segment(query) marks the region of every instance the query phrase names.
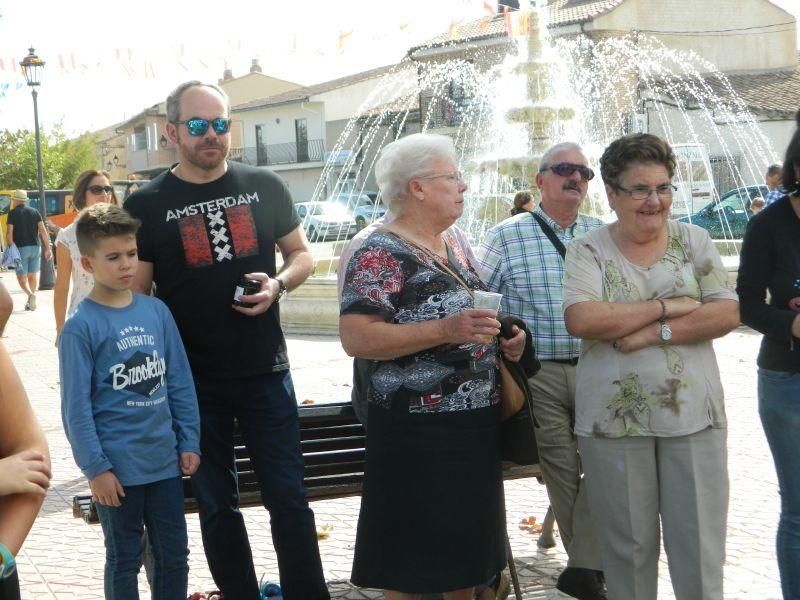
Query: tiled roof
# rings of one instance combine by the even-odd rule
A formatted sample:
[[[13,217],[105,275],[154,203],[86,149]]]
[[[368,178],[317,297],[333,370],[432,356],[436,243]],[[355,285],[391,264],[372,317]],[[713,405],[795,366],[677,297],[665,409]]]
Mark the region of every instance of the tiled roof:
[[[784,118],[791,119],[800,106],[800,64],[790,71],[749,74],[734,74],[728,75],[731,86],[753,113],[776,118]],[[709,78],[708,82],[714,89],[717,94],[726,98],[731,95],[717,78]]]
[[[619,6],[625,0],[552,0],[548,6],[548,26],[553,27],[586,22]]]
[[[232,107],[233,112],[253,110],[276,105],[308,100],[311,96],[330,91],[367,80],[379,77],[398,68],[396,64],[381,67],[313,85],[294,89],[268,97],[255,100]]]
[[[419,49],[478,40],[502,37],[507,35],[503,15],[499,14],[492,18],[485,17],[470,22],[453,25],[452,31],[445,32],[409,50],[409,55]],[[548,13],[548,26],[559,26],[588,21],[595,17],[607,12],[621,4],[625,0],[551,0],[547,7]]]
[[[409,50],[410,54],[419,49],[458,43],[506,36],[506,27],[502,15],[498,15],[493,18],[483,18],[473,21],[465,23],[454,24],[452,34],[449,30],[417,46],[413,47]]]

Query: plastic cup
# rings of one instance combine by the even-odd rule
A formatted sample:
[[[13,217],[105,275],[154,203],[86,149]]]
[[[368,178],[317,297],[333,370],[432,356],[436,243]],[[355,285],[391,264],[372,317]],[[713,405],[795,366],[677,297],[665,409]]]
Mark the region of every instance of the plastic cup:
[[[495,313],[499,310],[502,297],[502,294],[498,293],[479,290],[474,290],[474,308],[479,309],[486,309],[495,311]],[[493,338],[490,336],[482,336],[487,344],[491,342]]]
[[[492,310],[496,312],[499,311],[502,297],[502,294],[493,292],[478,290],[474,290],[474,308],[479,309],[485,309]]]

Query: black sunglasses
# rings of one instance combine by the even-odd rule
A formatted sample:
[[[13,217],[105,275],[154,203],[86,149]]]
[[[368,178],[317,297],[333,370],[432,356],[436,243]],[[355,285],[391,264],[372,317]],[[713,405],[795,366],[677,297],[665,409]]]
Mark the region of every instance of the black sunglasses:
[[[211,125],[216,134],[221,135],[228,133],[230,129],[231,118],[217,118],[209,121],[209,120],[196,117],[193,117],[187,120],[174,122],[178,125],[186,124],[189,134],[197,137],[205,135]]]
[[[539,173],[550,170],[557,175],[564,177],[570,176],[576,171],[578,171],[582,179],[586,181],[593,179],[594,175],[594,171],[589,167],[572,163],[563,162],[548,166],[541,167]]]
[[[110,195],[112,194],[114,190],[112,186],[91,185],[87,188],[89,192],[95,195],[107,194]]]

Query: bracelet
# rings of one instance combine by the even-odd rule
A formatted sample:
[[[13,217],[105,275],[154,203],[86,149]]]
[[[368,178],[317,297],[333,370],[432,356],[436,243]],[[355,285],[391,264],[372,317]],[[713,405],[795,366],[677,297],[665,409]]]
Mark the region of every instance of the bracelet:
[[[666,306],[664,301],[661,299],[657,299],[661,306],[662,311],[661,315],[658,320],[659,322],[663,322],[666,320],[667,312]]]
[[[13,575],[16,570],[16,565],[15,558],[11,552],[2,544],[0,544],[0,580],[6,579],[12,575]]]

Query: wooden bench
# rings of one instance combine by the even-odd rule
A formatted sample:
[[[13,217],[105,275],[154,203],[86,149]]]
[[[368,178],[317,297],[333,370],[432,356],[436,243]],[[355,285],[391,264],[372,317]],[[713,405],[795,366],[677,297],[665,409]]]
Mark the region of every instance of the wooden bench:
[[[302,452],[305,463],[304,481],[309,501],[319,499],[330,499],[360,495],[363,481],[365,457],[365,430],[356,417],[350,402],[342,403],[300,406],[298,410],[300,427]],[[234,437],[236,464],[240,494],[239,507],[262,506],[258,482],[240,434],[236,431]],[[98,523],[98,516],[90,495],[81,495],[73,497],[73,516],[91,524]],[[504,463],[503,479],[512,479],[542,476],[538,465],[526,466]],[[198,510],[190,478],[183,477],[185,512],[190,513]],[[517,598],[522,598],[509,545],[509,566]]]

